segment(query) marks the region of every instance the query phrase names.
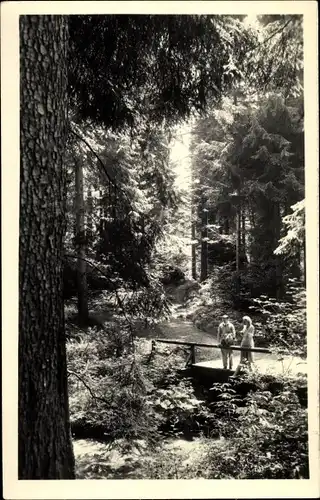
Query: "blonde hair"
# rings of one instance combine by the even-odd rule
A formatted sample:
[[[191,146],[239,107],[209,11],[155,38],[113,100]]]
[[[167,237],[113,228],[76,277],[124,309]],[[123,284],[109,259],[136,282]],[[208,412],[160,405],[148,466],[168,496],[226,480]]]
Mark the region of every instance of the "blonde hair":
[[[248,326],[251,326],[252,325],[252,321],[250,317],[248,316],[244,316],[243,319],[243,321],[248,323]]]

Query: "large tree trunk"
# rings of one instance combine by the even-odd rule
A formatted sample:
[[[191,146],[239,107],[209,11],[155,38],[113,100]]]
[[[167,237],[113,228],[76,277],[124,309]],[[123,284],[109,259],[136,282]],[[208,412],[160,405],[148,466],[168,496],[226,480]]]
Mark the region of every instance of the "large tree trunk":
[[[21,126],[20,146],[21,150],[19,277],[19,360],[18,469],[19,479],[74,479],[74,461],[69,421],[63,297],[63,238],[65,227],[65,177],[63,163],[66,142],[67,118],[67,18],[59,16],[32,16],[20,16]]]
[[[245,211],[244,206],[242,206],[241,223],[241,252],[244,257],[246,254],[246,215]]]
[[[98,212],[98,226],[99,242],[97,247],[96,258],[98,261],[101,257],[105,244],[104,239],[105,231],[105,227],[106,225],[104,217],[105,217],[104,203],[105,195],[103,190],[100,186],[99,191],[99,200],[97,214]]]
[[[93,225],[93,216],[94,212],[93,201],[92,191],[89,187],[87,198],[87,204],[86,225],[86,235],[87,247],[92,248],[94,234]]]
[[[89,311],[88,313],[88,292],[87,283],[86,254],[86,246],[85,223],[84,219],[85,217],[84,194],[83,177],[83,167],[81,159],[75,162],[75,187],[76,209],[76,227],[75,238],[77,250],[77,283],[78,305],[78,320],[80,325],[86,325],[88,322]]]

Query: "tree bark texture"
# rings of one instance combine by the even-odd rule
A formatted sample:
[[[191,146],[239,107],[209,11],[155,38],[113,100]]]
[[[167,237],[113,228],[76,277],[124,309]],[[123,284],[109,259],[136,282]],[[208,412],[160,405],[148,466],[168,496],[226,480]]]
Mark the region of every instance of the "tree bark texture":
[[[78,305],[78,320],[80,325],[86,325],[88,320],[88,295],[86,267],[86,245],[85,222],[84,188],[83,181],[83,169],[82,160],[77,160],[75,163],[75,171],[76,215],[76,229],[75,238],[77,250],[77,283]]]
[[[97,247],[96,256],[97,259],[99,260],[103,252],[103,245],[105,229],[105,219],[104,221],[105,214],[103,202],[105,196],[104,192],[100,186],[99,191],[99,197],[98,214],[98,218],[99,222],[98,223],[99,243]]]
[[[241,236],[242,240],[241,245],[242,246],[241,251],[243,256],[245,257],[246,253],[246,215],[244,207],[242,205],[241,224]]]
[[[93,243],[93,237],[94,233],[93,228],[93,216],[94,212],[93,203],[92,191],[89,187],[87,198],[86,223],[86,238],[87,244],[90,248],[91,247]]]
[[[32,16],[20,16],[20,96],[21,100],[20,115],[20,146],[21,150],[20,177],[20,229],[19,252],[19,366],[18,467],[19,479],[74,479],[74,461],[69,422],[66,355],[63,298],[63,239],[65,227],[65,175],[63,166],[67,129],[67,19],[60,16]]]

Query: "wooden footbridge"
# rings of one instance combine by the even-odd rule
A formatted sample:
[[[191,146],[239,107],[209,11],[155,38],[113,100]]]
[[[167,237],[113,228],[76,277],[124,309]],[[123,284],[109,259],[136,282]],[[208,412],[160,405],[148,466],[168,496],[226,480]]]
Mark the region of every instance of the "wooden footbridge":
[[[235,371],[234,370],[224,369],[221,366],[222,360],[218,359],[207,361],[196,362],[196,348],[215,349],[221,349],[221,346],[217,344],[194,342],[190,341],[175,340],[160,338],[152,339],[152,353],[155,349],[156,343],[159,343],[184,346],[190,349],[189,355],[185,367],[183,371],[187,374],[195,377],[207,380],[209,382],[226,382],[230,376],[234,375]],[[257,347],[251,348],[240,347],[239,345],[233,345],[225,349],[226,349],[238,352],[239,351],[250,351],[254,353],[265,354],[273,357],[273,362],[280,362],[285,358],[278,359],[270,349]],[[269,366],[261,356],[259,360],[255,361],[255,365],[259,371]],[[236,365],[239,363],[239,360],[234,360]],[[303,362],[297,363],[295,365],[303,364]],[[301,371],[300,367],[297,371]]]

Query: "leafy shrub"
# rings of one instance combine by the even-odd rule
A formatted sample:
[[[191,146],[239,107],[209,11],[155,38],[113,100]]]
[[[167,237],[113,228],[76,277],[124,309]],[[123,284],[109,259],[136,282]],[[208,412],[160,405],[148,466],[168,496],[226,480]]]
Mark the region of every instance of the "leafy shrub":
[[[302,385],[300,379],[293,382],[285,379],[278,380],[281,390],[274,394],[267,389],[271,381],[265,376],[260,375],[255,381],[257,389],[248,393],[245,397],[245,406],[239,408],[236,392],[231,390],[229,386],[221,390],[220,402],[215,403],[217,416],[221,410],[221,421],[219,425],[222,432],[228,439],[223,449],[217,450],[215,443],[209,446],[208,454],[199,465],[205,472],[205,478],[270,479],[295,479],[308,477],[308,445],[307,410],[300,404],[297,392],[297,386]],[[250,374],[243,379],[238,380],[234,384],[242,384],[254,381],[254,375]]]
[[[164,285],[174,284],[178,284],[180,282],[185,280],[185,275],[184,271],[177,266],[172,265],[168,264],[165,264],[162,266],[160,280]]]
[[[205,430],[209,433],[212,426],[214,417],[207,408],[205,402],[196,397],[191,381],[187,379],[180,381],[174,385],[173,384],[165,389],[157,389],[152,395],[149,401],[155,411],[159,416],[159,431],[168,435],[190,437],[196,435]]]
[[[210,391],[211,399],[215,400],[210,404],[210,408],[215,417],[215,430],[217,435],[220,436],[227,437],[232,436],[238,424],[239,413],[238,408],[241,404],[241,397],[229,382],[225,383],[214,383]]]
[[[264,319],[263,321],[264,335],[268,343],[277,346],[285,346],[290,348],[290,352],[306,356],[307,345],[306,332],[306,291],[296,279],[291,279],[291,283],[287,291],[287,300],[283,301],[278,301],[272,298],[262,295],[258,298],[254,299],[254,305],[250,307],[255,313],[259,313]]]
[[[177,370],[185,365],[185,350],[179,347],[175,349],[158,346],[156,355],[150,355],[150,342],[143,340],[135,340],[133,347],[128,344],[128,332],[122,328],[120,323],[114,322],[106,324],[105,331],[88,330],[80,342],[69,342],[67,348],[68,359],[70,406],[72,428],[75,434],[82,437],[98,437],[112,441],[122,438],[130,442],[137,438],[153,441],[161,437],[157,430],[162,424],[168,431],[175,411],[179,411],[179,423],[184,422],[189,399],[192,392],[191,385],[180,380]],[[163,406],[167,400],[171,400],[171,408],[169,412],[163,412]]]
[[[135,354],[127,351],[123,356],[113,357],[114,344],[112,339],[103,338],[103,335],[96,333],[96,337],[80,343],[69,343],[67,348],[68,358],[70,404],[71,425],[73,430],[79,432],[82,436],[87,431],[87,437],[96,436],[96,429],[103,435],[104,439],[113,441],[120,438],[130,441],[138,437],[153,438],[154,424],[153,416],[146,402],[146,386],[144,377],[139,364],[135,358]]]
[[[239,272],[236,271],[233,264],[228,264],[217,268],[216,275],[213,285],[214,290],[218,284],[218,292],[224,304],[234,307],[243,311],[248,311],[248,309],[253,303],[252,299],[259,296],[262,293],[268,288],[266,283],[269,279],[268,270],[264,269],[260,266],[255,266],[252,264],[244,264]]]
[[[126,293],[126,291],[123,292],[121,300],[122,303],[121,308],[124,313],[125,317],[130,317],[131,321],[138,319],[144,322],[145,326],[151,325],[155,322],[167,318],[170,311],[168,301],[162,285],[157,278],[149,276],[149,282],[148,287]]]

